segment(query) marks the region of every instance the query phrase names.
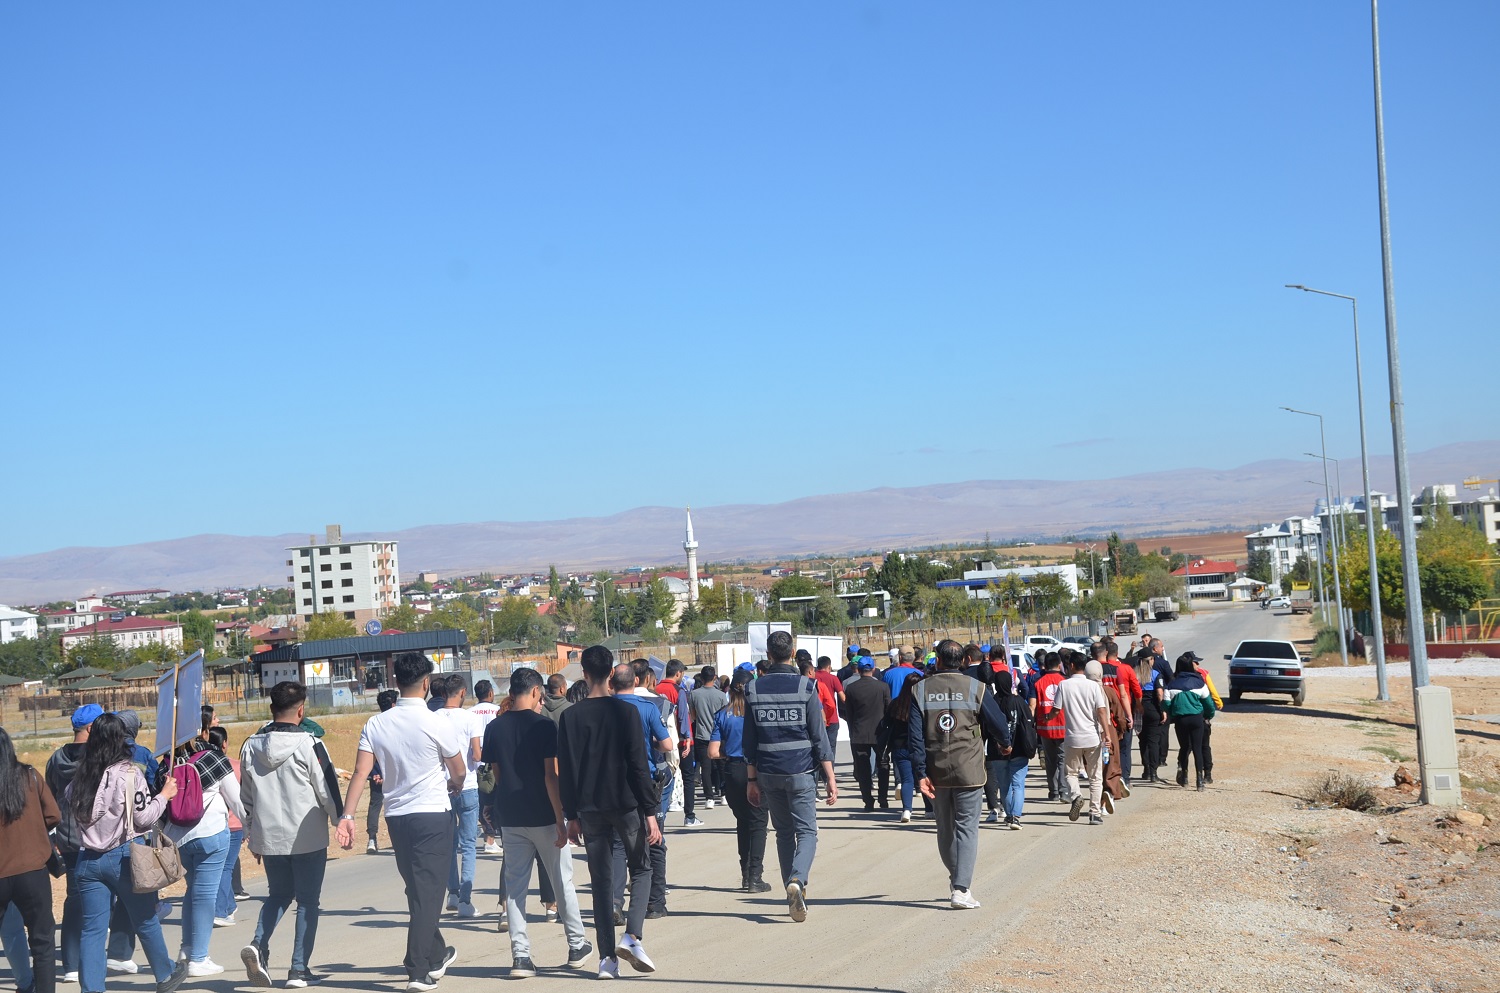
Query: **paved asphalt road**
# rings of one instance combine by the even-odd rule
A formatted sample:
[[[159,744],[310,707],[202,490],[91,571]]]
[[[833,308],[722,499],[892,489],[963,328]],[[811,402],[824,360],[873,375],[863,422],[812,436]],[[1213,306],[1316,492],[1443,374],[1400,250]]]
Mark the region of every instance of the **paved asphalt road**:
[[[1040,775],[1033,765],[1023,833],[984,826],[974,892],[985,906],[968,913],[948,910],[946,878],[936,851],[933,821],[921,817],[902,827],[891,813],[863,813],[846,763],[840,767],[841,800],[833,809],[820,806],[820,843],[810,884],[810,917],[801,926],[790,921],[780,892],[751,897],[731,888],[739,884],[732,816],[725,807],[706,812],[707,829],[683,830],[680,813],[669,816],[670,917],[647,923],[645,942],[659,969],[652,977],[622,974],[623,982],[659,984],[674,991],[922,990],[941,986],[941,979],[963,960],[987,953],[1026,900],[1045,899],[1047,880],[1068,870],[1072,841],[1122,843],[1131,806],[1152,804],[1153,788],[1137,788],[1118,816],[1095,828],[1068,822],[1062,805],[1039,802]],[[329,865],[314,964],[329,989],[404,990],[404,899],[392,858],[385,853],[342,858]],[[495,931],[495,897],[500,858],[480,856],[475,902],[486,916],[467,921],[445,918],[443,931],[460,956],[440,988],[451,993],[491,988],[511,964],[508,939]],[[1252,605],[1225,605],[1173,623],[1147,626],[1164,639],[1169,656],[1191,648],[1208,659],[1217,684],[1227,693],[1224,656],[1244,637],[1288,637],[1288,618]],[[530,925],[534,959],[542,970],[529,986],[561,991],[596,982],[592,958],[587,972],[561,970],[567,948],[559,925],[535,922]],[[237,926],[214,931],[211,955],[230,970],[216,979],[190,981],[183,988],[222,991],[245,988],[237,951],[252,936],[258,900],[242,903]],[[272,976],[284,979],[294,922],[285,918],[272,944]],[[574,869],[588,924],[587,869],[578,851]],[[111,977],[110,989],[145,989],[143,977]],[[168,924],[169,947],[177,949],[179,911]],[[251,884],[252,895],[263,895],[263,880]],[[774,838],[767,851],[774,867]]]

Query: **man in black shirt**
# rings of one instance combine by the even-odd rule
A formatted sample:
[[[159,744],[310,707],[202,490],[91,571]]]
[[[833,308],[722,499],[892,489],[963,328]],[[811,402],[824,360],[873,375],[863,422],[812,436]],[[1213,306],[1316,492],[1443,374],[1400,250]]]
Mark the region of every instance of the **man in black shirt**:
[[[527,978],[536,975],[526,928],[525,904],[534,860],[539,859],[557,897],[558,915],[569,943],[568,967],[580,967],[594,948],[587,942],[574,887],[558,778],[557,749],[557,723],[543,713],[543,677],[533,668],[520,668],[513,671],[510,682],[511,710],[498,715],[485,731],[482,758],[494,774],[495,786],[490,796],[493,822],[500,828],[504,847],[503,879],[513,958],[512,978]]]
[[[874,783],[877,760],[876,750],[879,724],[890,702],[890,691],[886,683],[875,674],[873,658],[860,657],[859,678],[851,682],[846,689],[845,716],[848,723],[853,756],[854,773],[866,811],[873,810],[876,802]],[[881,769],[879,780],[879,804],[881,809],[888,809],[889,769]]]
[[[641,943],[653,872],[646,845],[662,843],[656,815],[659,797],[648,766],[639,713],[632,705],[612,696],[609,683],[615,661],[609,649],[598,645],[584,649],[580,661],[590,694],[564,712],[559,722],[558,765],[561,801],[570,840],[585,847],[589,867],[595,929],[600,955],[600,978],[617,978],[621,957],[642,973],[656,969]],[[617,945],[612,905],[613,879],[612,844],[617,835],[625,849],[631,881],[626,931]]]

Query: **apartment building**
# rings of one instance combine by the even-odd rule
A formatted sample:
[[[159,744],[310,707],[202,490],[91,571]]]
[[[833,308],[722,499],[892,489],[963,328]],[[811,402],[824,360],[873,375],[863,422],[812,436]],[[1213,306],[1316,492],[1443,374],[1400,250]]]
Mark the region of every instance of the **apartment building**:
[[[304,624],[316,614],[334,612],[360,625],[381,617],[400,603],[397,541],[345,541],[340,525],[328,525],[321,545],[312,535],[306,545],[288,547],[288,581],[293,590],[297,615]]]

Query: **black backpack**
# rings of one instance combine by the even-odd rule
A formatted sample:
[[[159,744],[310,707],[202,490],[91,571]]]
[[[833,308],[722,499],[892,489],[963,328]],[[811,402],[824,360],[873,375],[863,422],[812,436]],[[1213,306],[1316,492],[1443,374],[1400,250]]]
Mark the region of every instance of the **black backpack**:
[[[1014,708],[1007,714],[1011,733],[1011,757],[1030,759],[1035,756],[1038,746],[1038,736],[1032,713],[1025,698],[1018,695],[1014,698]]]

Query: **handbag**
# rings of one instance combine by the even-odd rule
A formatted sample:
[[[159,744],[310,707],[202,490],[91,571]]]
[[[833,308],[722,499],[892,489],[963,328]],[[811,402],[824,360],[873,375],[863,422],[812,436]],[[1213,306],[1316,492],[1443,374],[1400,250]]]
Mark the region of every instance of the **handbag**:
[[[177,845],[159,829],[153,829],[150,844],[130,844],[128,848],[133,891],[139,894],[155,892],[183,879],[184,871]],[[129,834],[127,840],[135,835],[133,798],[127,796]]]

